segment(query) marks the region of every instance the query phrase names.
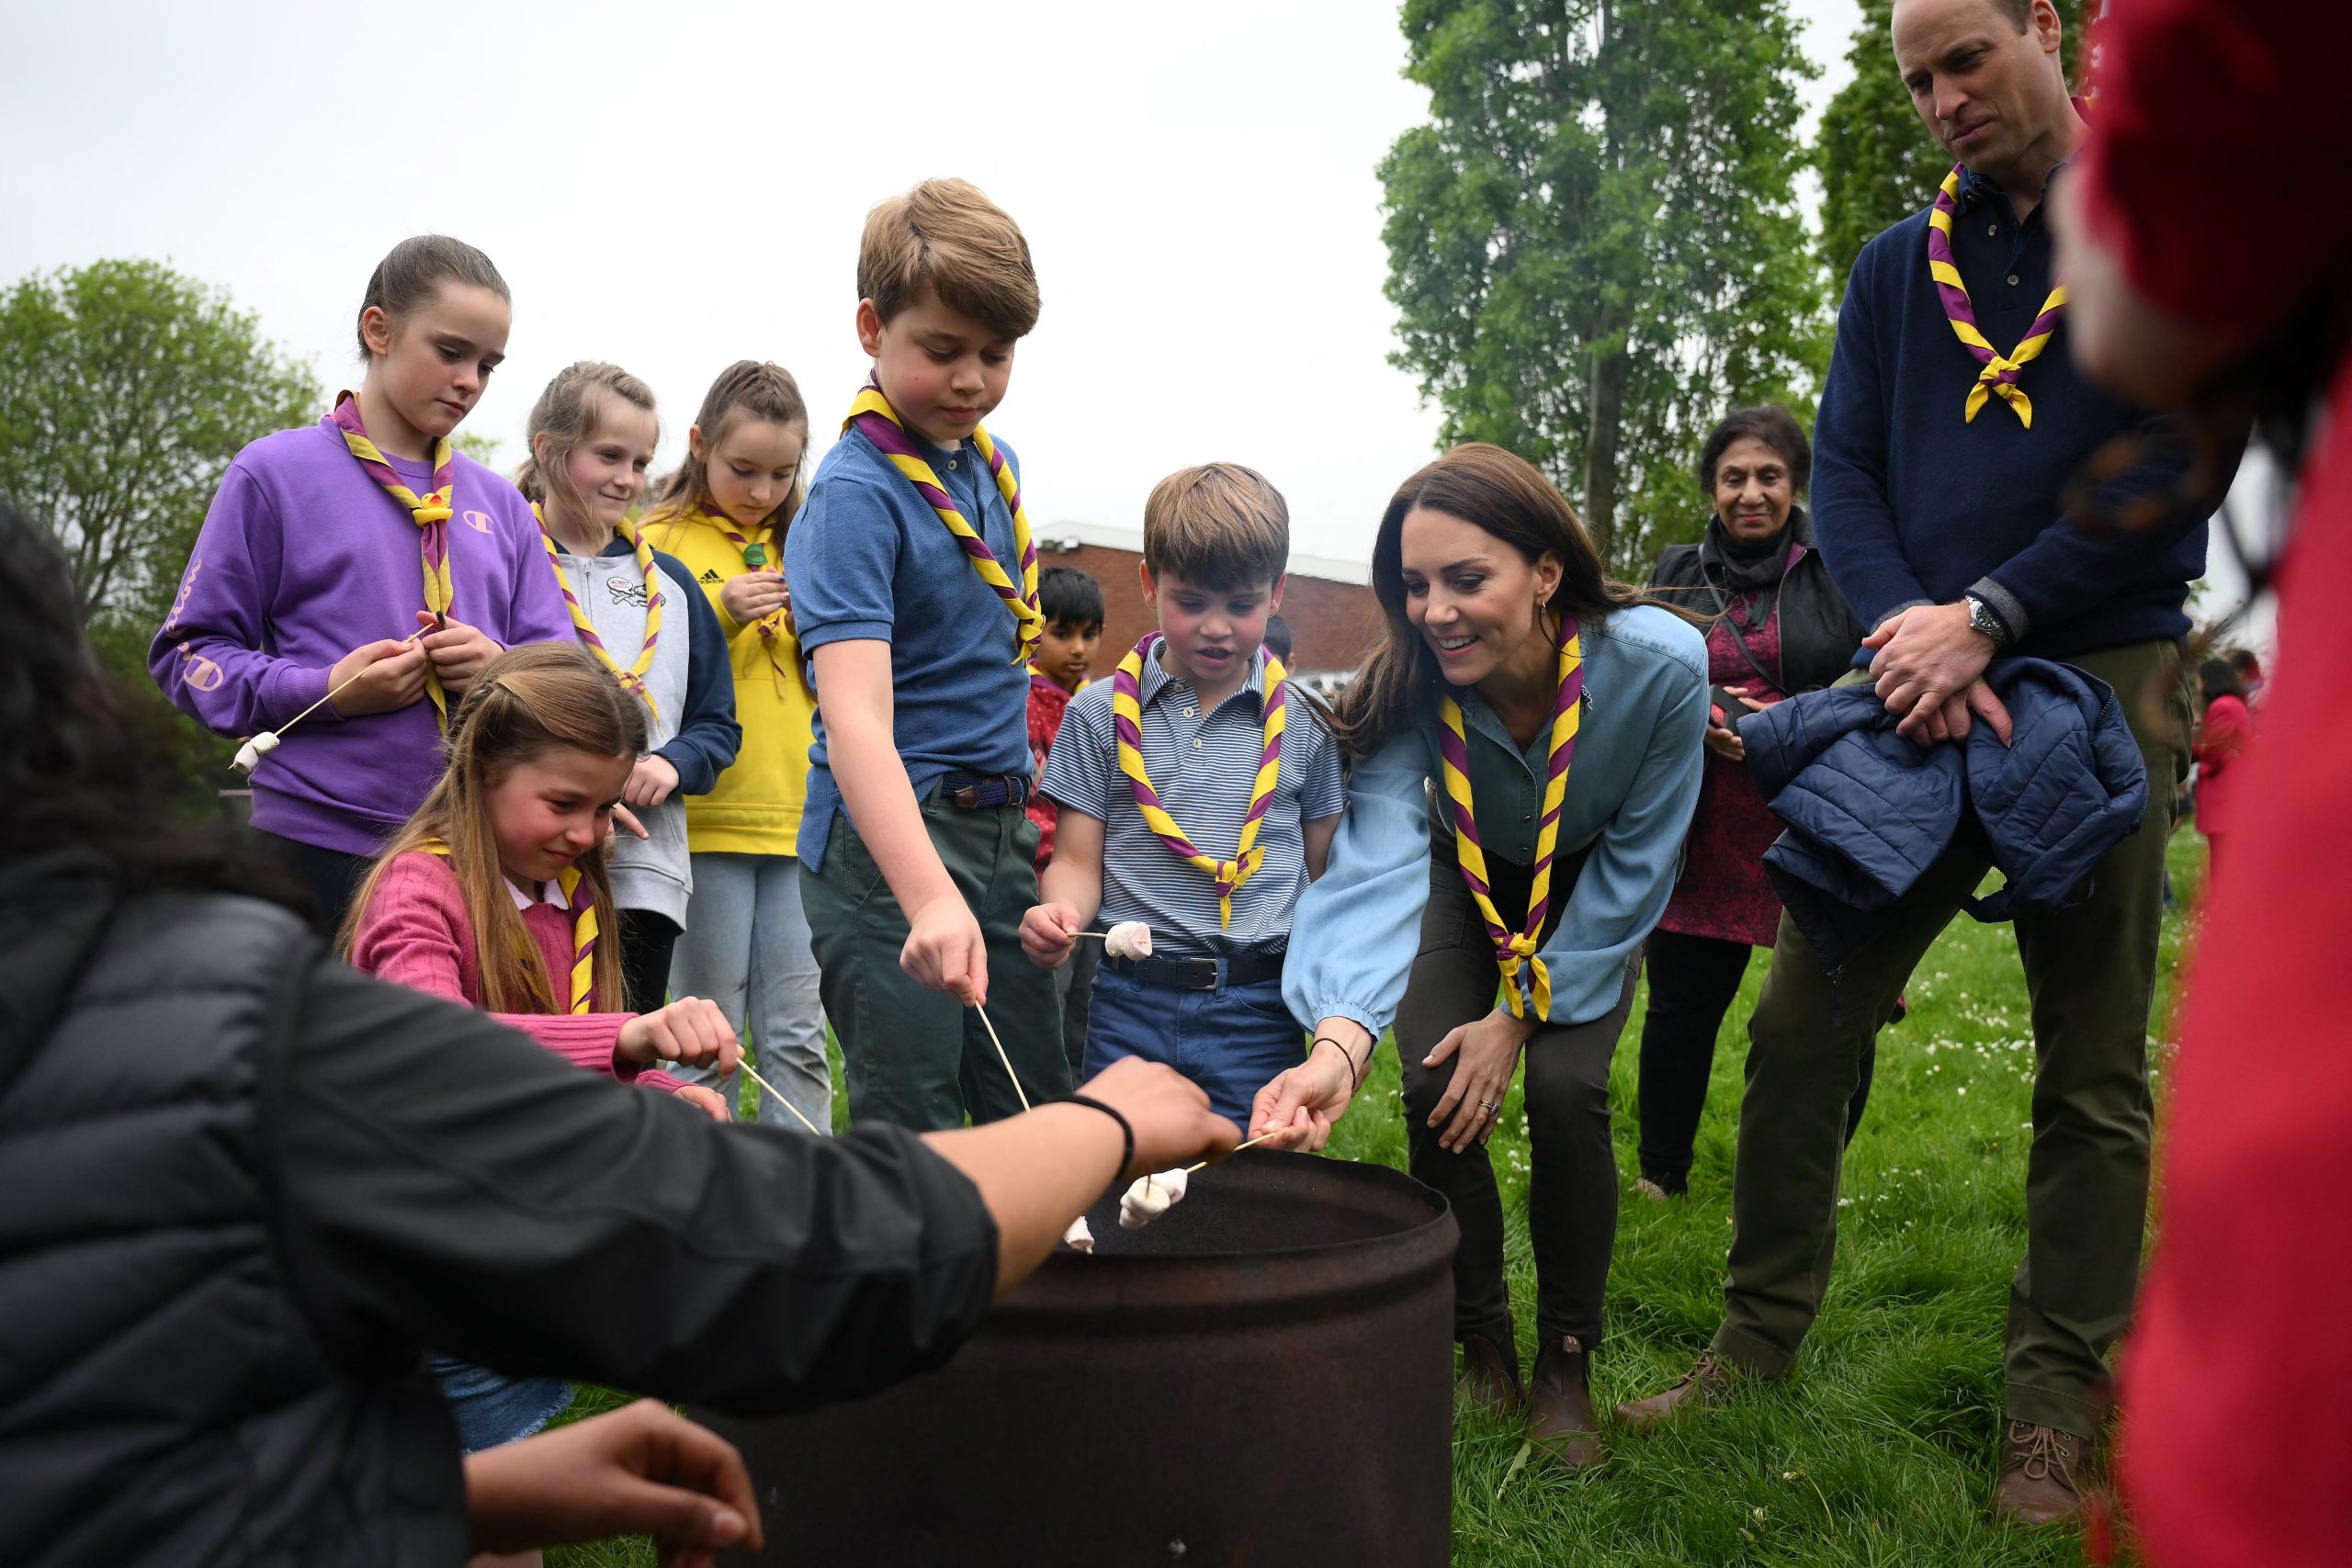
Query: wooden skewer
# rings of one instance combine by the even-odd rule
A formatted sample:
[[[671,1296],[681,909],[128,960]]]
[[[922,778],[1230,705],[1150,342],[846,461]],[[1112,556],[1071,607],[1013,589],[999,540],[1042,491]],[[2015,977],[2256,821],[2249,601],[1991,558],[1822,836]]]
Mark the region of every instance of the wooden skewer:
[[[821,1136],[826,1135],[780,1091],[757,1073],[748,1062],[739,1061],[739,1067],[774,1099],[780,1102],[812,1134]]]
[[[975,1002],[974,1008],[989,1035],[1025,1112],[1033,1109],[1014,1070],[1005,1049],[984,1009]]]
[[[272,733],[280,738],[322,705],[326,705],[367,672],[372,665],[363,668],[338,684]],[[421,626],[399,641],[404,645],[428,631],[446,628],[446,623],[436,627]]]
[[[1260,1135],[1238,1145],[1233,1152],[1238,1153],[1268,1141],[1286,1134],[1291,1129],[1282,1128]],[[1204,1160],[1183,1168],[1185,1174],[1196,1172],[1205,1168],[1211,1161]]]

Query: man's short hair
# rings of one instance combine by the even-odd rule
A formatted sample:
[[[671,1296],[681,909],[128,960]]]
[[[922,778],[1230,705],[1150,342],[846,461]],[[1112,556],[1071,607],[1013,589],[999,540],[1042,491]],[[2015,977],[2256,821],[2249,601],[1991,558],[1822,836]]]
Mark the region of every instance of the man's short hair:
[[[1156,579],[1171,574],[1210,590],[1227,591],[1275,581],[1286,570],[1289,531],[1287,506],[1279,491],[1259,472],[1234,463],[1211,463],[1180,470],[1159,482],[1145,503],[1143,559]]]
[[[1082,570],[1064,566],[1046,567],[1039,578],[1039,607],[1047,624],[1102,626],[1106,618],[1105,600],[1099,581]]]
[[[861,298],[872,300],[882,321],[888,322],[930,292],[947,308],[978,320],[1005,339],[1019,339],[1034,329],[1040,311],[1039,291],[1027,243],[1015,222],[973,185],[959,179],[933,179],[878,205],[869,213],[862,237],[856,279]]]

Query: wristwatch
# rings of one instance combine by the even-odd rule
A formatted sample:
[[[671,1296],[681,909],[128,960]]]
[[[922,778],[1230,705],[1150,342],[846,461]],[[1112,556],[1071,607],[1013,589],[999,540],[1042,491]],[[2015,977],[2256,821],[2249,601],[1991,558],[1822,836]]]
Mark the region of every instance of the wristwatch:
[[[1997,649],[2007,645],[2011,638],[2007,626],[1985,601],[1973,595],[1964,595],[1964,601],[1968,606],[1970,627],[1987,637]]]

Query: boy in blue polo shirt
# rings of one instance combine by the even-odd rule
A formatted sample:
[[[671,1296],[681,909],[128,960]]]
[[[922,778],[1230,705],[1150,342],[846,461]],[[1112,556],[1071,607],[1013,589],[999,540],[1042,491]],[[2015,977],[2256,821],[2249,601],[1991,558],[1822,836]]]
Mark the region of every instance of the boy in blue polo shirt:
[[[1159,483],[1146,504],[1141,589],[1161,628],[1128,653],[1112,680],[1095,682],[1072,699],[1046,765],[1043,791],[1060,805],[1055,854],[1021,935],[1036,963],[1057,968],[1069,960],[1078,932],[1127,920],[1149,925],[1153,953],[1144,959],[1105,957],[1095,980],[1084,1059],[1087,1076],[1128,1055],[1172,1065],[1208,1092],[1213,1109],[1245,1127],[1257,1089],[1299,1060],[1304,1032],[1282,1000],[1281,972],[1298,895],[1321,870],[1346,800],[1339,751],[1310,694],[1286,686],[1280,660],[1261,655],[1268,619],[1280,606],[1287,558],[1288,516],[1282,496],[1256,471],[1221,462],[1181,471]]]
[[[1027,667],[1040,630],[1036,566],[1012,453],[980,424],[1005,394],[1016,343],[1035,326],[1040,299],[1026,243],[1012,219],[962,180],[931,180],[874,209],[863,232],[856,330],[874,371],[819,469],[784,547],[797,629],[820,700],[799,851],[803,893],[826,1012],[841,1043],[852,1114],[925,1132],[1003,1117],[1022,1105],[974,1005],[984,1005],[1031,1102],[1069,1091],[1052,976],[1016,957],[1021,919],[1035,901],[1035,830],[1023,812],[1033,784],[1026,740]]]

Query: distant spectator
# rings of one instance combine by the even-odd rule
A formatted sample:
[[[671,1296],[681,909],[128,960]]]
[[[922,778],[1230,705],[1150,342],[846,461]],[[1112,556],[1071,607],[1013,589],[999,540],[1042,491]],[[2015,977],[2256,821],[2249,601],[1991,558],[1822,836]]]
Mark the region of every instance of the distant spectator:
[[[2266,675],[2258,656],[2250,649],[2233,649],[2226,656],[2238,675],[2245,702],[2251,707],[2258,703],[2260,694],[2266,682]]]
[[[2207,886],[2211,886],[2222,858],[2222,843],[2229,818],[2228,801],[2235,780],[2236,761],[2252,733],[2251,716],[2236,665],[2230,657],[2207,660],[2199,670],[2200,716],[2192,744],[2197,767],[2196,816],[2198,830],[2208,840]]]
[[[1028,742],[1033,761],[1033,778],[1042,780],[1046,757],[1062,723],[1070,697],[1087,684],[1107,615],[1101,585],[1091,574],[1074,568],[1057,566],[1045,569],[1039,576],[1039,604],[1046,624],[1030,667],[1031,685],[1027,712]],[[1063,1009],[1065,1049],[1075,1075],[1082,1059],[1092,983],[1102,955],[1099,944],[1083,943],[1054,976]],[[1041,879],[1054,852],[1058,806],[1042,795],[1033,795],[1025,811],[1040,833],[1034,864]]]
[[[1787,410],[1777,405],[1736,410],[1717,425],[1702,448],[1696,478],[1713,512],[1700,543],[1663,550],[1649,581],[1653,592],[1713,620],[1708,634],[1710,707],[1704,780],[1675,893],[1645,948],[1650,994],[1641,1041],[1639,1077],[1640,1191],[1655,1200],[1685,1194],[1721,1024],[1737,993],[1754,947],[1772,947],[1782,911],[1761,859],[1782,829],[1746,768],[1737,721],[1799,692],[1826,686],[1848,671],[1863,634],[1815,548],[1805,510],[1795,503],[1809,481],[1812,452],[1804,429]],[[1859,1082],[1849,1103],[1847,1136],[1859,1125],[1874,1065],[1874,1041],[1863,1046]]]
[[[1264,645],[1272,655],[1288,664],[1292,658],[1293,639],[1291,630],[1282,616],[1277,614],[1270,617],[1267,625]]]

